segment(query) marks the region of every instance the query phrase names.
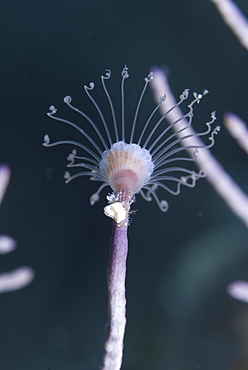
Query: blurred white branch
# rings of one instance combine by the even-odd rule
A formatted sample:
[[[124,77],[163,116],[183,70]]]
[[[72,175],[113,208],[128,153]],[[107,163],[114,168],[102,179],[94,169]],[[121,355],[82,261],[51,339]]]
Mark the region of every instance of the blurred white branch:
[[[242,12],[235,3],[231,0],[211,0],[216,6],[223,19],[225,22],[236,36],[241,44],[248,50],[248,22],[246,18]]]
[[[227,286],[227,291],[232,298],[248,303],[248,282],[238,280],[231,283]]]
[[[242,120],[236,115],[232,113],[226,113],[224,116],[224,124],[227,129],[232,137],[235,138],[240,147],[248,154],[248,128],[245,122]]]
[[[237,216],[248,226],[248,197],[242,190],[211,153],[208,149],[200,149],[197,158],[196,163],[199,168],[205,170],[207,174],[207,179],[211,184],[219,195],[224,199],[226,203],[235,214]],[[176,104],[175,99],[171,91],[166,75],[158,67],[153,70],[154,74],[154,80],[150,83],[154,93],[155,99],[159,104],[160,98],[166,93],[166,99],[160,107],[161,113],[165,114],[168,110],[170,108]],[[167,120],[172,123],[183,116],[182,110],[178,107],[166,116]],[[199,137],[193,136],[191,139],[190,145],[195,146],[204,146],[204,144]],[[186,123],[182,120],[175,125],[177,131],[181,128],[185,127]],[[194,130],[190,127],[187,128],[189,134],[195,134]]]
[[[10,168],[6,165],[0,165],[0,205],[3,199],[7,188],[10,180]]]
[[[29,267],[23,266],[13,271],[0,274],[0,293],[8,292],[18,290],[25,287],[27,285],[32,281],[34,277],[34,273],[32,269]]]
[[[10,272],[0,273],[0,293],[8,292],[20,289],[31,283],[34,277],[34,271],[29,267],[24,266]],[[6,165],[0,165],[0,205],[3,199],[3,198],[8,186],[10,178],[10,168]],[[16,247],[16,243],[14,239],[6,235],[0,235],[0,254],[5,254],[13,251]]]
[[[13,251],[16,247],[16,241],[12,238],[6,235],[0,235],[0,254],[5,254]]]

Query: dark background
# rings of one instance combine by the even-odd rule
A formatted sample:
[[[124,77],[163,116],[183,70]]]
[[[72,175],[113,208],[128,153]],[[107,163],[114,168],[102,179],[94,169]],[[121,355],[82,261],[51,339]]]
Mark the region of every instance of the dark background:
[[[232,111],[248,122],[247,106],[248,96],[248,54],[222,20],[213,4],[208,0],[136,0],[132,1],[68,0],[0,0],[0,93],[0,163],[8,163],[12,171],[11,182],[1,208],[0,219],[0,234],[11,235],[18,243],[17,251],[1,257],[0,273],[26,264],[35,270],[35,280],[23,290],[0,295],[0,370],[97,370],[101,361],[105,323],[107,318],[106,277],[111,221],[103,215],[106,191],[94,207],[89,206],[89,198],[98,186],[87,178],[80,178],[65,186],[63,176],[71,147],[64,146],[48,149],[42,146],[44,134],[49,133],[54,140],[69,138],[71,129],[49,119],[45,114],[52,103],[63,109],[62,97],[70,93],[80,109],[92,109],[84,94],[83,85],[93,81],[99,85],[99,77],[108,68],[112,70],[113,78],[111,92],[118,99],[121,70],[126,63],[130,70],[129,101],[135,107],[145,77],[152,66],[166,67],[173,91],[177,96],[185,87],[201,92],[205,87],[210,91],[198,109],[199,121],[207,121],[211,111],[216,110],[220,126],[224,112]],[[170,210],[165,214],[160,211],[155,203],[147,203],[138,195],[129,232],[129,252],[127,282],[127,322],[123,370],[194,370],[248,369],[248,317],[247,304],[233,300],[226,292],[227,284],[236,279],[248,280],[248,233],[244,225],[229,209],[204,179],[199,181],[195,189],[184,189],[178,197],[164,197],[170,201]],[[212,151],[218,159],[247,193],[247,156],[223,128]],[[238,0],[238,4],[248,17],[247,0]],[[154,103],[150,93],[151,108]]]

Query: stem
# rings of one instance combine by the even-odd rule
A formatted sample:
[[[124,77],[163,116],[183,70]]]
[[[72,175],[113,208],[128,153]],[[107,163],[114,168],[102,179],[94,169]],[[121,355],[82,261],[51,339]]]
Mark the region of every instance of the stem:
[[[126,222],[121,223],[113,222],[113,227],[109,258],[109,263],[107,276],[108,292],[108,321],[105,342],[105,351],[103,359],[103,363],[100,369],[103,370],[118,370],[121,368],[123,351],[123,343],[126,321],[125,312],[126,314],[125,282],[126,272],[126,262],[128,250],[128,238],[127,236],[128,222],[126,218]]]

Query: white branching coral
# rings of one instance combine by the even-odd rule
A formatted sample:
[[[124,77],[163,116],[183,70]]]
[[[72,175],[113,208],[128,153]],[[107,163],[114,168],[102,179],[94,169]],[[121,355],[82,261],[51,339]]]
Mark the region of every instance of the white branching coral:
[[[31,283],[34,277],[34,272],[31,268],[26,266],[22,266],[12,271],[5,272],[0,274],[0,293],[3,293],[18,290],[26,286]],[[10,170],[8,166],[4,165],[0,165],[0,204],[1,204],[8,186],[10,179]],[[0,254],[6,254],[13,251],[16,247],[16,243],[14,239],[7,235],[0,235]]]

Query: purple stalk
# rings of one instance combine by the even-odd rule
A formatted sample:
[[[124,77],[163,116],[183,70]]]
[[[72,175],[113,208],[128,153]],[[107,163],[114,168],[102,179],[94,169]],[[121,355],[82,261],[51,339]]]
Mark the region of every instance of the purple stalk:
[[[126,321],[126,306],[125,289],[126,267],[126,263],[128,251],[128,239],[127,235],[128,221],[126,218],[125,222],[119,224],[114,221],[110,248],[108,272],[107,274],[108,294],[108,319],[106,336],[105,341],[105,351],[101,368],[101,370],[118,370],[121,368],[123,351],[123,343]]]

